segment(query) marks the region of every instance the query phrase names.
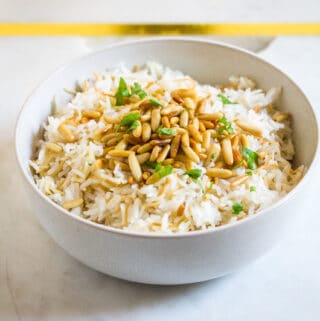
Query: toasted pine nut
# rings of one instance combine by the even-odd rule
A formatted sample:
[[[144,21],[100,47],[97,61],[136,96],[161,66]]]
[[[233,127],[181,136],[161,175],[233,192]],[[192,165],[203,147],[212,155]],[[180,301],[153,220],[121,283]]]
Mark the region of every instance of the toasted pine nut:
[[[214,168],[224,168],[225,164],[224,161],[220,160],[221,161],[217,161],[215,164]]]
[[[147,180],[150,176],[151,175],[150,172],[145,172],[142,174],[142,178],[145,180]]]
[[[172,117],[170,120],[170,124],[172,125],[176,125],[179,121],[180,119],[177,117]]]
[[[138,148],[137,153],[141,154],[149,151],[153,148],[153,146],[150,142],[148,143],[147,143]]]
[[[50,142],[46,143],[46,148],[50,151],[57,153],[61,152],[64,149],[61,146],[55,143],[51,143]]]
[[[159,181],[162,178],[157,174],[159,173],[155,173],[153,174],[146,180],[146,184],[149,185],[149,184],[153,184]]]
[[[196,142],[196,141],[191,138],[190,141],[190,145],[192,148],[196,153],[197,154],[199,155],[202,151],[201,144]]]
[[[218,112],[214,112],[212,113],[206,113],[198,114],[198,118],[199,120],[216,121],[222,118],[222,113]]]
[[[116,165],[117,163],[121,169],[121,170],[126,171],[130,171],[130,170],[129,166],[125,163],[118,161],[116,161]]]
[[[159,162],[159,163],[164,161],[168,154],[170,150],[170,145],[168,144],[166,145],[165,145],[159,154],[157,158],[157,162]]]
[[[171,142],[172,139],[170,137],[169,139],[155,140],[151,140],[150,143],[152,145],[165,145]]]
[[[131,151],[123,150],[113,149],[108,152],[108,156],[109,155],[113,157],[127,157],[132,153]]]
[[[128,150],[132,151],[137,152],[137,150],[142,146],[140,145],[135,145],[129,148],[131,149]]]
[[[160,110],[159,108],[155,108],[152,110],[151,117],[151,128],[153,132],[156,132],[159,126],[161,121],[161,117]]]
[[[138,183],[142,178],[142,173],[140,165],[136,156],[134,152],[132,152],[129,154],[128,161],[129,167],[134,178]]]
[[[213,129],[215,127],[213,123],[210,121],[203,120],[201,121],[207,129]]]
[[[177,125],[173,127],[175,128],[177,134],[183,135],[183,134],[187,133],[187,130],[183,128],[177,127]]]
[[[84,200],[81,198],[77,198],[79,199],[75,199],[68,201],[66,201],[62,204],[63,208],[67,209],[71,209],[79,206],[83,204]]]
[[[172,141],[171,146],[170,154],[171,158],[175,158],[178,152],[180,144],[181,139],[181,135],[176,135]]]
[[[97,159],[99,160],[96,160],[95,164],[94,164],[96,169],[101,169],[103,166],[103,160],[101,159]]]
[[[157,146],[154,146],[150,156],[150,161],[156,161],[156,160],[158,157],[161,149],[160,146],[156,145]]]
[[[208,150],[209,146],[210,146],[211,138],[211,133],[208,131],[204,131],[202,135],[203,140],[202,141],[202,147],[207,150]]]
[[[171,92],[171,96],[176,100],[176,98],[178,102],[181,102],[180,99],[183,98],[189,97],[193,99],[195,99],[197,95],[196,96],[196,92],[194,88],[188,89],[184,89],[180,88],[182,89],[177,89]]]
[[[120,136],[112,138],[106,142],[106,146],[113,146],[117,144],[122,138],[123,137]]]
[[[249,179],[249,176],[243,175],[245,176],[242,176],[238,177],[231,182],[230,187],[232,187],[232,188],[244,183],[246,181]]]
[[[128,144],[128,142],[124,139],[122,139],[122,140],[118,142],[118,143],[115,147],[116,150],[125,150],[127,148]]]
[[[229,138],[224,138],[221,143],[222,147],[222,154],[224,159],[226,163],[226,164],[231,165],[233,164],[234,160],[233,161],[233,156],[231,142]]]
[[[130,175],[127,179],[128,184],[132,185],[134,182],[134,178],[131,176]]]
[[[190,147],[182,145],[182,148],[184,152],[188,158],[196,163],[199,163],[200,162],[200,158],[199,157]]]
[[[139,144],[139,139],[128,134],[124,134],[123,136],[123,140],[124,139],[128,142],[133,145],[135,145]]]
[[[80,120],[80,124],[83,124],[88,122],[90,120],[88,118],[84,117],[83,116]]]
[[[208,156],[209,160],[213,160],[215,161],[220,156],[221,148],[220,144],[219,143],[215,143],[211,145],[210,146],[208,149]]]
[[[283,121],[288,119],[289,115],[288,113],[277,113],[275,114],[274,114],[272,118],[277,122],[283,122]]]
[[[190,159],[186,159],[185,162],[185,166],[187,170],[189,170],[193,169],[193,164],[194,164]]]
[[[132,134],[134,137],[139,138],[141,136],[142,132],[142,127],[140,122],[139,120],[138,125],[134,130],[133,128]]]
[[[202,121],[200,121],[199,124],[199,131],[201,132],[205,132],[206,130],[206,128]]]
[[[65,125],[64,124],[60,124],[58,127],[58,130],[59,132],[67,142],[74,142],[76,138],[75,137],[71,130]]]
[[[101,113],[97,111],[93,110],[83,110],[82,113],[83,117],[91,118],[95,119],[100,117],[101,115]]]
[[[194,118],[192,122],[192,123],[197,130],[199,131],[199,122],[198,118]]]
[[[105,143],[109,141],[109,140],[114,138],[116,137],[120,137],[120,139],[123,134],[121,133],[109,133],[111,134],[107,134],[103,136],[102,135],[101,142]]]
[[[172,158],[166,158],[162,163],[165,165],[170,165],[174,163],[174,159]]]
[[[139,164],[143,164],[144,163],[148,160],[149,160],[151,153],[147,152],[148,153],[144,153],[142,154],[136,155],[136,157],[138,160]]]
[[[190,109],[188,111],[188,116],[190,120],[193,120],[195,118],[194,114],[195,116],[195,111]]]
[[[240,136],[236,135],[234,136],[233,136],[231,140],[231,144],[233,149],[238,147],[239,143],[239,137]]]
[[[188,112],[187,110],[183,110],[180,116],[180,125],[181,127],[186,128],[188,126],[189,116]]]
[[[194,124],[189,124],[188,126],[188,130],[192,137],[198,142],[202,142],[202,137],[200,133],[196,128]]]
[[[121,119],[120,121],[120,118],[113,118],[106,115],[103,115],[103,118],[105,122],[112,124],[116,124],[120,123]]]
[[[150,120],[151,118],[151,112],[149,113],[147,113],[141,116],[140,118],[141,122],[146,122]]]
[[[258,127],[253,124],[239,121],[237,121],[236,124],[243,130],[253,135],[258,137],[262,137],[262,130]]]
[[[232,171],[227,169],[219,168],[209,168],[206,173],[208,176],[213,177],[222,178],[224,179],[232,177],[234,175]]]
[[[185,164],[181,161],[175,161],[173,164],[174,167],[179,168],[184,168],[185,166]]]
[[[184,109],[182,106],[176,105],[169,105],[168,107],[162,108],[161,113],[161,115],[165,116],[171,114],[177,114],[181,113]]]
[[[241,161],[242,159],[242,153],[238,150],[240,149],[233,149],[233,153],[234,161],[237,163]]]
[[[163,116],[161,120],[162,125],[167,128],[170,128],[170,124],[169,119],[167,116]]]
[[[177,214],[175,215],[179,216],[182,216],[184,213],[185,207],[185,203],[182,203],[177,210]]]
[[[183,146],[190,146],[189,134],[187,132],[183,134],[182,137],[181,142]]]
[[[240,138],[242,146],[245,147],[247,147],[248,149],[249,145],[249,141],[246,135],[242,134],[241,134]]]
[[[188,97],[186,97],[183,102],[183,106],[189,109],[195,110],[196,108],[196,102],[192,99]]]
[[[151,135],[151,129],[150,124],[146,122],[142,124],[142,138],[143,142],[147,142],[150,139]]]

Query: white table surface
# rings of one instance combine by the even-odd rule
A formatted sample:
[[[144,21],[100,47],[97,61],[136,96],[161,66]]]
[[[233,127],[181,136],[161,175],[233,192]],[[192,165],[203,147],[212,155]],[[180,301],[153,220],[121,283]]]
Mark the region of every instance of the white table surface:
[[[18,38],[0,38],[1,99],[0,104],[0,201],[2,208],[0,215],[0,321],[27,320],[55,321],[76,320],[159,320],[276,321],[320,321],[320,213],[319,206],[320,172],[314,180],[313,184],[305,193],[305,210],[288,230],[283,239],[273,251],[249,266],[231,275],[212,281],[193,285],[169,287],[149,286],[129,283],[103,275],[88,268],[72,258],[53,242],[37,222],[32,207],[23,189],[15,160],[13,148],[13,133],[17,114],[25,98],[38,83],[58,66],[93,50],[103,48],[107,42],[120,40],[103,38],[60,37]],[[228,38],[232,42],[256,50],[263,48],[260,55],[279,66],[290,75],[302,88],[318,110],[320,99],[320,37],[281,37],[274,39]],[[6,15],[0,9],[0,20],[15,20],[12,16],[18,1],[1,1],[10,14]],[[309,8],[311,21],[318,17],[316,1],[309,1]],[[294,7],[288,14],[288,21],[300,16]],[[23,20],[28,20],[34,11],[22,15],[21,10],[16,13]],[[196,18],[210,20],[203,10],[195,14]],[[279,1],[281,9],[293,2]],[[187,5],[192,9],[192,1],[187,1]],[[246,19],[243,12],[238,20]],[[101,14],[97,14],[97,20],[104,18]],[[256,1],[247,1],[253,6]],[[93,15],[89,15],[89,20],[93,21]],[[83,12],[78,7],[75,12]],[[53,21],[58,19],[52,14]],[[229,18],[235,20],[229,13]]]

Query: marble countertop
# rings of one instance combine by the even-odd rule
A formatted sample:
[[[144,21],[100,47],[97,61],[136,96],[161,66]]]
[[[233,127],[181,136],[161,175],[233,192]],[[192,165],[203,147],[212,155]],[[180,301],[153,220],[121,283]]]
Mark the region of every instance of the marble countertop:
[[[102,48],[109,42],[123,40],[119,38],[48,37],[2,37],[0,41],[1,100],[0,135],[0,201],[2,205],[0,216],[0,321],[28,320],[54,321],[81,320],[162,320],[273,321],[316,321],[320,319],[320,251],[320,210],[317,202],[320,185],[320,171],[309,189],[305,191],[305,210],[288,230],[283,239],[273,251],[249,266],[231,275],[201,284],[169,287],[151,286],[129,283],[95,272],[73,259],[52,241],[36,220],[32,206],[25,193],[15,160],[13,138],[15,122],[23,101],[36,85],[59,66],[91,51]],[[263,57],[275,64],[289,74],[302,88],[318,111],[320,99],[319,81],[320,73],[320,37],[243,38],[222,39],[258,52]],[[316,18],[317,1],[308,1],[311,20]],[[18,1],[2,1],[11,15]],[[296,7],[289,11],[289,21],[299,15]],[[1,9],[0,20],[14,20],[13,16],[7,15]],[[23,15],[20,10],[16,15],[27,21],[32,13]],[[252,7],[260,8],[257,1],[248,1]],[[210,19],[204,13],[195,15],[200,19]],[[293,2],[281,0],[282,7]],[[187,1],[187,7],[192,7],[192,1]],[[230,1],[226,1],[225,6],[230,6]],[[219,8],[217,4],[208,5]]]

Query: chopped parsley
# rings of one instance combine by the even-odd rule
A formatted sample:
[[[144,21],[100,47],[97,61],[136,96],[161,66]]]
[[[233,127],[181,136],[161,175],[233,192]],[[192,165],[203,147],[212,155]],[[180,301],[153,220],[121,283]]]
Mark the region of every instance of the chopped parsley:
[[[211,181],[209,186],[209,190],[211,190],[213,187],[214,183]]]
[[[138,112],[133,112],[135,113],[131,113],[123,117],[119,125],[119,127],[126,126],[124,127],[128,127],[127,131],[130,131],[134,129],[140,125],[140,123],[138,120],[140,117],[140,113]]]
[[[254,186],[250,186],[250,192],[252,192],[256,191],[256,188]]]
[[[152,105],[157,107],[161,107],[164,105],[162,104],[157,100],[153,97],[149,97],[151,98],[149,100]]]
[[[249,149],[250,148],[243,147],[242,150],[242,155],[243,157],[246,161],[249,169],[254,170],[257,168],[258,160],[258,154],[255,152]]]
[[[235,104],[235,103],[230,101],[227,97],[221,94],[218,94],[217,97],[219,97],[221,100],[223,104]]]
[[[143,90],[142,89],[140,84],[136,82],[135,81],[132,87],[131,85],[131,95],[137,95],[140,99],[144,99],[147,95],[147,93]]]
[[[157,133],[160,135],[173,136],[177,133],[176,132],[174,128],[168,128],[161,126],[159,126],[157,130]]]
[[[161,163],[157,163],[157,165],[155,167],[155,173],[156,173],[162,178],[172,173],[173,169],[171,165],[164,165],[164,167]]]
[[[241,213],[243,211],[243,207],[241,203],[234,203],[232,207],[233,213],[233,214],[237,215]]]
[[[254,173],[250,170],[247,170],[246,173],[247,176],[252,176],[253,174]]]
[[[202,173],[202,170],[200,169],[190,169],[192,170],[188,170],[183,174],[186,175],[187,175],[193,179],[196,180],[201,177]]]
[[[154,169],[156,168],[159,163],[160,166],[160,163],[154,162],[149,160],[144,163],[145,164],[150,167]]]
[[[117,91],[115,95],[116,99],[116,106],[120,106],[123,105],[123,98],[126,97],[130,97],[131,95],[128,89],[127,85],[125,81],[121,76],[119,82],[119,83]]]
[[[218,122],[221,126],[217,129],[217,131],[219,134],[223,134],[225,131],[230,134],[234,134],[234,130],[233,130],[231,122],[228,121],[224,115],[223,117],[218,120]]]
[[[212,153],[211,155],[211,159],[214,160],[216,160],[217,156],[218,156],[217,153]]]

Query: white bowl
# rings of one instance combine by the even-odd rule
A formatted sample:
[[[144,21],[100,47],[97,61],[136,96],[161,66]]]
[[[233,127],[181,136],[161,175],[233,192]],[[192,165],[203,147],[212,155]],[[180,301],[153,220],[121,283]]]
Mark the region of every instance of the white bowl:
[[[71,255],[90,267],[113,276],[132,281],[155,284],[180,284],[198,282],[221,276],[247,264],[268,251],[280,238],[295,214],[300,212],[300,192],[306,185],[307,178],[313,175],[318,147],[318,126],[315,114],[309,102],[297,85],[275,67],[254,55],[238,48],[204,40],[196,40],[185,38],[157,38],[153,39],[111,45],[104,50],[84,57],[58,70],[38,87],[25,103],[19,117],[16,130],[16,152],[19,165],[26,182],[26,187],[34,203],[37,215],[42,225],[57,243]],[[227,82],[229,75],[245,75],[256,80],[261,88],[267,89],[274,86],[282,86],[283,90],[279,106],[292,115],[296,150],[295,163],[308,166],[307,173],[300,183],[284,198],[269,208],[255,215],[231,225],[226,225],[211,231],[183,233],[176,235],[139,234],[120,230],[97,224],[71,214],[54,203],[39,191],[33,180],[28,164],[32,154],[32,143],[40,127],[50,113],[52,97],[58,93],[62,95],[64,87],[72,88],[77,80],[88,76],[94,71],[102,71],[123,62],[128,65],[141,64],[149,60],[153,60],[185,72],[201,82],[213,84]]]

